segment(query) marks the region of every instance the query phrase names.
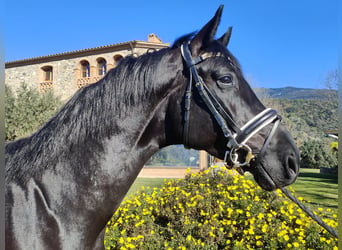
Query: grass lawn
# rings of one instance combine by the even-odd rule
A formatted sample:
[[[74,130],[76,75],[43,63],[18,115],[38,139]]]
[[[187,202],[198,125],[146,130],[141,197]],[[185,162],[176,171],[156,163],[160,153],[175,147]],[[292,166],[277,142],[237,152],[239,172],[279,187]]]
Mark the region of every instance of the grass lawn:
[[[320,174],[318,169],[301,169],[297,181],[292,185],[291,185],[297,195],[303,197],[305,201],[310,201],[312,205],[323,206],[327,208],[337,209],[338,205],[338,180],[337,175],[327,174]]]
[[[338,197],[338,182],[337,175],[324,174],[320,174],[318,169],[301,169],[297,181],[291,186],[295,191],[296,197],[303,197],[305,201],[310,201],[311,206],[314,208],[321,207],[330,208],[337,211]],[[137,178],[136,180],[130,189],[127,195],[128,196],[132,194],[141,189],[142,186],[146,187],[150,187],[150,191],[151,193],[154,187],[160,188],[163,185],[165,178]],[[149,192],[147,189],[146,192]]]
[[[126,196],[127,197],[135,193],[143,187],[148,188],[146,187],[150,187],[151,194],[153,192],[153,188],[160,188],[163,186],[165,178],[137,178],[129,190]],[[150,191],[146,190],[147,193],[150,193],[148,192]]]

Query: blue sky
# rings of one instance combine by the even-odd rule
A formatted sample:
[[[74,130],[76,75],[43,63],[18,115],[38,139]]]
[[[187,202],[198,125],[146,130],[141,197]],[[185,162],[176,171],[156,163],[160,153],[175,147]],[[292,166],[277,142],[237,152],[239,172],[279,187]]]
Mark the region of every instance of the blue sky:
[[[338,65],[338,0],[327,1],[323,0],[286,0],[281,1],[269,0],[221,1],[211,0],[183,1],[179,0],[167,1],[98,1],[68,1],[64,0],[54,1],[26,1],[22,0],[12,1],[7,0],[5,15],[5,62],[10,61],[58,53],[135,40],[146,40],[149,33],[154,33],[165,42],[172,44],[177,37],[190,32],[198,30],[212,17],[220,4],[225,5],[217,37],[221,36],[229,26],[233,26],[232,37],[228,49],[238,58],[246,77],[251,83],[252,87],[269,87],[273,88],[289,86],[311,88],[320,88],[324,87],[322,83],[329,71],[337,69]]]

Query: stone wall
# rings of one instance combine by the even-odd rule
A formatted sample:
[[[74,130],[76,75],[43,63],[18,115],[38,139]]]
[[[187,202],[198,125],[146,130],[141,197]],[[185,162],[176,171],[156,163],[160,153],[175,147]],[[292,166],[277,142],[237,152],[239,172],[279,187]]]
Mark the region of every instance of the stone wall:
[[[75,68],[76,62],[74,58],[70,60],[63,60],[59,61],[28,65],[11,68],[5,70],[5,83],[12,88],[15,92],[21,85],[25,84],[29,87],[36,88],[41,91],[40,86],[43,81],[43,72],[42,67],[47,66],[51,66],[53,69],[53,79],[51,88],[52,88],[55,94],[61,97],[61,99],[66,100],[75,93],[77,89],[74,78],[75,72]]]

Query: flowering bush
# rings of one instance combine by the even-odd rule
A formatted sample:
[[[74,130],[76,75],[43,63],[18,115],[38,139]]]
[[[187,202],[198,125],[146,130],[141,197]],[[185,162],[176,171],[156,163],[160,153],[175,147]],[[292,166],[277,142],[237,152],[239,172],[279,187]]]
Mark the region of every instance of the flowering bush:
[[[208,170],[198,174],[190,173],[183,179],[166,182],[161,189],[155,189],[144,188],[124,201],[108,224],[105,239],[105,249],[244,249],[337,249],[337,241],[326,230],[321,228],[290,201],[285,199],[280,192],[268,192],[264,191],[250,180],[224,168],[220,168],[216,171]],[[333,215],[336,220],[324,219],[326,223],[335,228],[337,227],[337,216]],[[322,216],[323,208],[316,213]]]

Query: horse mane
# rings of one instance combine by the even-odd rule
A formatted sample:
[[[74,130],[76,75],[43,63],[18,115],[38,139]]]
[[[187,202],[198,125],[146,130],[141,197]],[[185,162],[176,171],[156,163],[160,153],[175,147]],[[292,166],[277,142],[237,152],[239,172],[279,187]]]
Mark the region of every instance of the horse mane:
[[[70,150],[75,150],[81,157],[90,158],[98,151],[104,151],[103,146],[98,143],[99,139],[108,138],[114,133],[121,133],[120,129],[117,124],[117,121],[129,114],[133,107],[146,104],[146,100],[150,100],[155,95],[159,82],[155,79],[159,64],[164,56],[170,49],[166,48],[152,53],[146,54],[136,58],[129,56],[122,59],[117,67],[109,71],[106,76],[96,83],[87,86],[77,91],[69,101],[62,107],[60,111],[37,131],[29,137],[6,143],[6,177],[10,179],[16,178],[22,179],[33,174],[38,174],[42,168],[46,168],[50,165],[55,165],[59,158],[68,158],[68,160],[73,161],[68,155],[70,155]],[[89,147],[89,144],[81,148],[74,148],[86,141],[94,144]],[[73,167],[79,165],[79,162],[74,162]],[[31,164],[35,164],[36,168],[31,168]]]
[[[121,60],[117,68],[112,69],[103,80],[106,81],[116,81],[112,84],[108,84],[110,89],[105,91],[113,91],[111,98],[114,98],[114,106],[118,109],[117,111],[119,115],[124,114],[131,107],[154,95],[158,86],[158,82],[155,78],[158,65],[164,55],[169,49],[163,49],[156,52],[150,53],[137,57],[128,56]]]

